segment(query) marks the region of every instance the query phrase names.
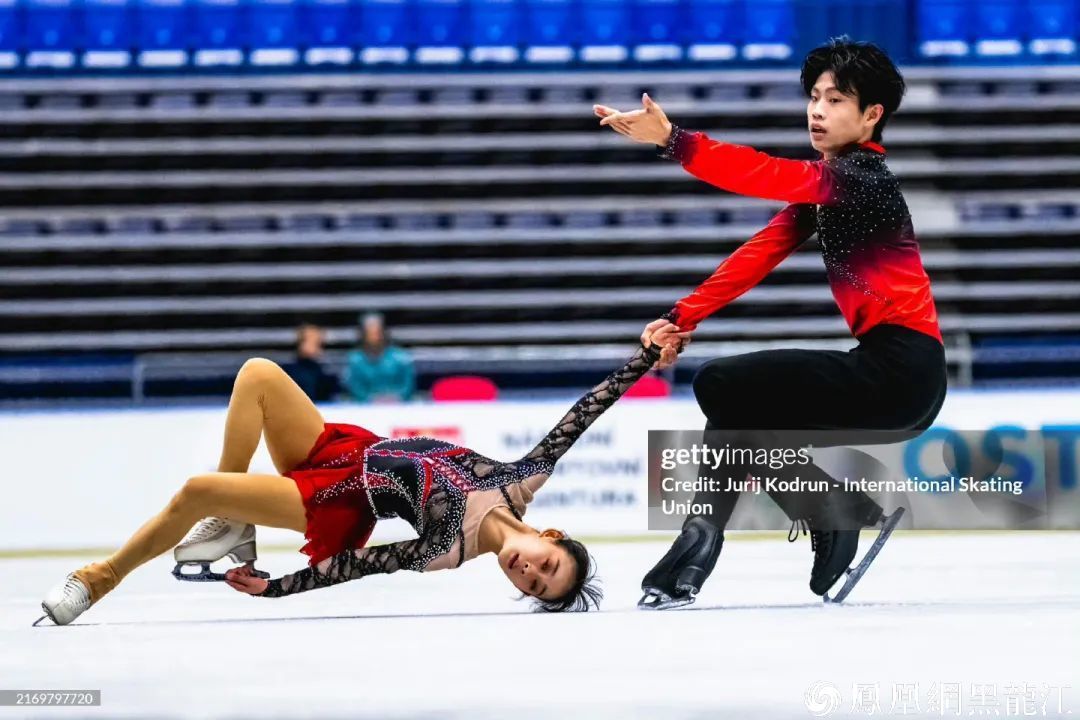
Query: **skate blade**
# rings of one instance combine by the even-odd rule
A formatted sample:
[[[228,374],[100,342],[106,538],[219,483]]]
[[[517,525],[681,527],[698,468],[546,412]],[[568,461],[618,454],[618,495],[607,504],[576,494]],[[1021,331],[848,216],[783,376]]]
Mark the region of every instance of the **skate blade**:
[[[221,573],[217,573],[210,570],[210,562],[199,563],[187,562],[177,564],[172,571],[173,576],[178,580],[192,582],[223,582],[227,579],[225,574]],[[269,573],[255,569],[253,565],[249,565],[253,571],[253,576],[268,580],[270,577]],[[184,568],[189,568],[192,567],[200,567],[199,572],[194,573],[184,572]]]
[[[834,597],[830,598],[827,592],[823,596],[823,602],[827,604],[840,604],[851,592],[866,572],[884,545],[898,525],[905,511],[904,507],[900,507],[885,519],[882,529],[873,544],[856,567],[846,569],[847,578],[844,584]]]
[[[43,620],[48,619],[52,621],[54,625],[56,624],[52,617],[50,613],[43,603],[42,606],[42,610],[45,614],[32,623],[32,627],[37,627]]]
[[[688,595],[677,597],[673,597],[663,592],[646,592],[639,601],[637,605],[638,609],[651,611],[666,610],[686,606],[694,603],[697,598],[693,595]]]

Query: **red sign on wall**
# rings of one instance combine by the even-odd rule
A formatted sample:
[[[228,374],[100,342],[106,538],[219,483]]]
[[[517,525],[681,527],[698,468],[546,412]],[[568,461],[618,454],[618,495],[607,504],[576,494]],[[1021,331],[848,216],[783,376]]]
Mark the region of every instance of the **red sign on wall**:
[[[391,432],[391,438],[430,437],[459,445],[464,443],[464,435],[460,426],[423,426],[419,427],[394,427]]]

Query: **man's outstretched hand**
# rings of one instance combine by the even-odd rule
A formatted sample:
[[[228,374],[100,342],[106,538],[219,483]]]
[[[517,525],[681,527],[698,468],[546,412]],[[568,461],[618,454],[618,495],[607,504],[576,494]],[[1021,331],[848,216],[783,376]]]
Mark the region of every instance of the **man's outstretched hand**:
[[[637,142],[654,144],[662,147],[668,143],[672,130],[672,124],[660,106],[651,99],[646,92],[642,97],[642,109],[624,112],[602,105],[593,105],[594,114],[601,118],[600,125],[607,126]]]
[[[641,336],[641,342],[646,348],[654,345],[662,347],[661,356],[655,367],[659,369],[664,369],[674,364],[678,355],[690,342],[690,332],[680,332],[678,327],[666,319],[659,319],[647,324]]]

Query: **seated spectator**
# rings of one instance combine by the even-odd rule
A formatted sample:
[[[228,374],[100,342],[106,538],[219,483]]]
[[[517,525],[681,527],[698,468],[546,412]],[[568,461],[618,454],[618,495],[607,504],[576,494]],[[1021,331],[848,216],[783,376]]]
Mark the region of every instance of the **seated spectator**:
[[[362,316],[359,331],[360,348],[349,354],[344,383],[353,399],[359,402],[409,401],[415,392],[415,373],[411,356],[405,349],[389,344],[382,315],[375,313]]]
[[[339,383],[336,376],[326,371],[322,363],[324,352],[325,332],[318,326],[306,323],[297,328],[296,359],[284,367],[285,371],[304,391],[312,401],[318,402],[332,400],[339,390]]]

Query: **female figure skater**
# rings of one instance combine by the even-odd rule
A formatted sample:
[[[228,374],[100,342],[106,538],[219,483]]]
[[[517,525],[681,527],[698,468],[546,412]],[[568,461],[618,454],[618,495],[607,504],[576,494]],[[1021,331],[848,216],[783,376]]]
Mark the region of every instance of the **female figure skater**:
[[[638,142],[653,144],[697,178],[730,192],[789,203],[768,225],[730,255],[704,283],[644,330],[643,341],[666,344],[664,337],[693,331],[698,323],[762,281],[770,271],[816,232],[832,293],[858,344],[848,352],[793,349],[773,350],[711,360],[698,370],[693,388],[712,435],[709,445],[752,431],[784,430],[881,431],[893,442],[914,437],[930,426],[942,406],[946,391],[946,360],[934,301],[900,183],[886,165],[881,132],[900,104],[906,85],[896,66],[878,46],[840,38],[809,52],[802,65],[801,83],[808,100],[806,121],[811,146],[822,155],[815,162],[783,159],[676,127],[646,94],[641,109],[627,113],[595,105],[601,123]],[[836,597],[846,596],[899,518],[899,511],[888,517],[866,494],[828,493],[807,508],[804,498],[774,497],[792,519],[809,525],[815,555],[809,588],[823,596],[847,570],[857,551],[859,528],[883,523],[878,541]],[[692,602],[717,560],[738,491],[696,497],[694,502],[713,507],[711,515],[688,517],[671,550],[643,580],[643,607],[665,608]],[[725,467],[722,472],[739,483],[753,467]],[[712,467],[702,466],[700,475],[711,476]]]
[[[515,462],[494,461],[466,448],[430,438],[384,439],[353,425],[327,423],[301,389],[273,361],[250,359],[239,371],[230,400],[219,472],[190,478],[159,514],[147,522],[113,556],[75,571],[47,595],[41,607],[54,624],[68,624],[115,587],[132,570],[176,545],[200,518],[208,518],[176,552],[178,578],[185,563],[203,564],[204,572],[195,579],[225,579],[233,589],[264,597],[279,597],[379,573],[455,568],[481,554],[491,553],[513,585],[547,611],[586,610],[602,596],[592,584],[591,560],[584,546],[557,530],[536,531],[521,520],[528,504],[553,471],[556,463],[585,430],[663,355],[673,360],[675,347],[641,346],[630,360],[578,400],[531,452]],[[309,567],[273,580],[263,579],[249,564],[218,577],[207,572],[207,564],[228,554],[236,560],[254,561],[254,524],[292,529],[305,533]],[[397,516],[411,523],[418,538],[369,548],[364,547],[377,520]],[[247,469],[262,434],[279,475],[248,474]]]

